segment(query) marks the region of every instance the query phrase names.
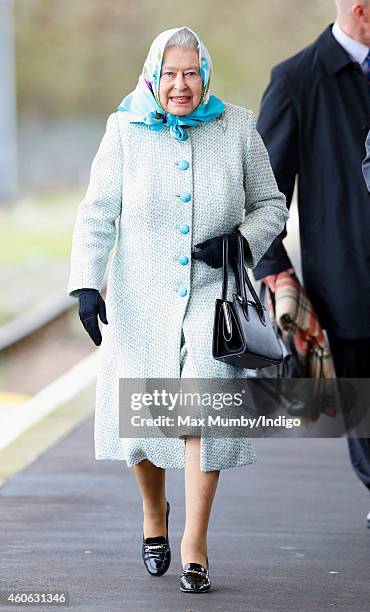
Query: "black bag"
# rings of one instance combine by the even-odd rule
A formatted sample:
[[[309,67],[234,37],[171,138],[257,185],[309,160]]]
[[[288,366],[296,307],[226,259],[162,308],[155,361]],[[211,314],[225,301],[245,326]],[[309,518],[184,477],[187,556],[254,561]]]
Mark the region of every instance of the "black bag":
[[[277,366],[271,366],[254,372],[256,378],[263,379],[264,384],[257,387],[253,397],[258,405],[267,405],[266,401],[262,402],[260,397],[264,394],[264,401],[270,392],[270,397],[278,398],[280,405],[293,417],[304,417],[313,423],[323,413],[333,417],[341,404],[337,396],[337,386],[330,379],[318,378],[309,383],[304,368],[300,362],[292,335],[286,333],[282,333],[276,321],[275,322],[274,329],[283,351],[283,362]],[[262,303],[265,303],[266,285],[261,283],[259,296]],[[288,383],[284,385],[284,379],[300,379],[304,379],[301,384],[292,385]],[[275,295],[270,291],[270,296],[275,310]],[[280,389],[277,378],[282,381]],[[272,384],[269,388],[269,378]]]
[[[215,359],[232,365],[238,368],[256,369],[279,364],[283,359],[282,350],[271,323],[265,306],[258,297],[249,278],[248,273],[245,267],[243,242],[241,234],[237,230],[237,259],[232,263],[237,287],[237,293],[233,295],[233,302],[227,300],[228,278],[228,246],[229,240],[226,234],[223,238],[223,275],[222,298],[216,300],[214,321],[212,355]],[[248,288],[254,301],[248,299],[247,288]]]
[[[304,370],[299,360],[292,336],[286,333],[282,333],[276,321],[274,322],[274,330],[283,353],[283,359],[281,363],[253,372],[251,377],[260,379],[260,384],[252,388],[252,394],[256,405],[261,407],[261,414],[268,415],[267,406],[272,405],[270,413],[275,413],[277,404],[290,415],[296,417],[310,417],[312,421],[316,420],[320,412],[319,403],[312,400],[312,388],[303,382],[303,384],[294,386],[283,382],[287,379],[294,379],[305,378]],[[262,303],[265,304],[266,285],[261,282],[259,297]],[[275,295],[270,290],[270,296],[275,310]]]
[[[287,334],[283,335],[276,321],[273,327],[279,343],[281,347],[283,355],[283,359],[281,363],[277,365],[273,365],[261,372],[260,376],[266,378],[304,378],[305,374],[302,366],[299,361],[297,353],[292,336]],[[266,285],[261,282],[259,297],[262,304],[265,304],[266,289]],[[274,294],[270,292],[270,296],[274,304]]]

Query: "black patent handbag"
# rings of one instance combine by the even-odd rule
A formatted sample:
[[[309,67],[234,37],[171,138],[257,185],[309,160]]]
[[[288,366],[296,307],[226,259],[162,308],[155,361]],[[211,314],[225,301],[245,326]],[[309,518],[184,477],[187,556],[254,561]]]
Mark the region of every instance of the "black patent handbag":
[[[292,336],[288,334],[283,335],[276,321],[273,327],[279,343],[282,349],[283,359],[281,363],[264,369],[260,374],[260,378],[304,378],[305,376],[303,368],[299,361],[298,355],[296,350]],[[266,292],[267,288],[265,284],[261,283],[259,295],[260,300],[264,305],[266,301]],[[275,311],[275,295],[268,289],[273,305]]]
[[[259,299],[249,278],[245,264],[242,234],[237,230],[237,256],[232,266],[236,282],[237,293],[233,294],[233,301],[227,301],[228,281],[228,256],[229,240],[226,234],[223,238],[223,273],[222,298],[216,300],[214,320],[212,354],[215,359],[232,365],[238,368],[256,369],[278,364],[282,362],[283,356],[282,350],[274,331],[265,306]],[[250,293],[252,299],[248,299],[248,289]]]

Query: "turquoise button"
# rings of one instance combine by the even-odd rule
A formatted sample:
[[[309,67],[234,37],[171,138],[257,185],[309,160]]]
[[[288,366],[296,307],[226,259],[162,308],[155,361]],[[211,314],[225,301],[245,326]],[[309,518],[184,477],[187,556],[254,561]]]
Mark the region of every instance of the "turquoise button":
[[[184,171],[188,169],[189,167],[189,162],[185,160],[184,160],[180,162],[177,162],[179,169]]]
[[[181,297],[185,297],[187,294],[187,289],[184,287],[180,287],[178,291],[178,293]]]
[[[188,225],[187,224],[183,224],[179,227],[180,232],[184,235],[188,233],[190,229]]]
[[[189,193],[185,193],[181,195],[180,198],[183,201],[181,202],[188,203],[191,199],[191,194]]]
[[[179,259],[179,263],[182,265],[186,265],[190,262],[189,261],[188,257],[184,256],[180,256]]]

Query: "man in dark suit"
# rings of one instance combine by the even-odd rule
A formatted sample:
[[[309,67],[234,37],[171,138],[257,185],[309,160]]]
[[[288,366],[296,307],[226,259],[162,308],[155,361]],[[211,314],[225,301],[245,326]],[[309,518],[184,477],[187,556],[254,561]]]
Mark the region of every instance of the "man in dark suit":
[[[298,176],[298,209],[299,213],[303,279],[306,290],[321,323],[327,332],[338,377],[370,377],[370,203],[367,188],[362,173],[366,137],[370,128],[370,0],[336,0],[338,18],[312,44],[273,69],[270,83],[263,97],[258,124],[258,129],[266,145],[280,190],[284,193],[290,206],[296,180]],[[285,230],[273,243],[255,270],[255,278],[264,280],[273,289],[276,274],[292,266],[282,242]],[[362,482],[370,491],[370,440],[366,438],[348,438],[352,464]]]

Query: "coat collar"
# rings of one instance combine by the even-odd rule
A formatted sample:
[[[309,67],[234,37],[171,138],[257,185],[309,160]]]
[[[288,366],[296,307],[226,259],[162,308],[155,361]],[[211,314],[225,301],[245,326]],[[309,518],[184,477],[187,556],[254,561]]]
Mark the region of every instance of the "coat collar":
[[[326,30],[320,35],[316,42],[321,59],[328,73],[333,75],[346,66],[353,63],[352,59],[344,49],[333,36],[332,31],[333,24],[330,24]]]

